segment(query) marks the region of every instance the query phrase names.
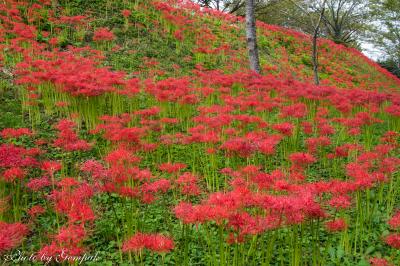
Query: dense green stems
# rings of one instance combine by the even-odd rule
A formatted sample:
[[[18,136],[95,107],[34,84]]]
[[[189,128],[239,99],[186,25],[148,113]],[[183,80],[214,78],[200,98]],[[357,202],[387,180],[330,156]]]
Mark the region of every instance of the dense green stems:
[[[205,234],[205,238],[207,243],[208,251],[208,255],[207,257],[210,261],[210,265],[216,265],[217,263],[216,254],[216,250],[212,243],[212,237],[211,235],[207,224],[203,224],[203,226]]]
[[[113,212],[116,223],[115,232],[116,239],[117,241],[117,246],[120,260],[121,264],[123,262],[122,247],[122,242],[119,235],[119,230],[122,234],[123,233],[123,229],[122,224],[116,210],[113,202],[110,204]],[[108,191],[107,194],[107,195],[109,199],[112,199],[111,195]]]
[[[182,252],[183,258],[181,258],[181,265],[185,265],[185,266],[189,265],[189,231],[189,225],[183,223],[182,226],[181,240],[182,238],[183,240],[183,247]]]
[[[226,265],[226,259],[224,243],[225,241],[223,231],[223,225],[219,225],[218,227],[219,243],[219,254],[220,252],[219,261],[219,265],[223,266]]]
[[[300,252],[299,245],[301,246],[301,236],[299,239],[299,225],[295,224],[297,225],[293,225],[291,229],[291,262],[290,266],[291,265],[295,266],[300,265],[301,256]],[[300,244],[299,242],[300,239]]]
[[[257,248],[256,246],[258,241],[258,236],[256,235],[255,234],[252,238],[250,245],[250,247],[247,253],[246,258],[247,258],[246,260],[248,264],[252,264],[251,257],[252,259],[253,254]]]
[[[17,180],[14,184],[15,190],[13,194],[13,208],[14,222],[16,222],[20,221],[21,217],[21,211],[20,200],[21,184],[21,180]]]

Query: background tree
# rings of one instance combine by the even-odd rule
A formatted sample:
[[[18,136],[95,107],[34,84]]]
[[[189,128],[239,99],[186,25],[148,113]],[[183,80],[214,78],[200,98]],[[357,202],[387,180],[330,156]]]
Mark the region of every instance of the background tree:
[[[320,32],[321,36],[328,38],[337,43],[349,46],[358,47],[360,41],[364,39],[364,33],[368,29],[370,14],[368,6],[369,0],[326,0],[326,7],[320,28]],[[306,0],[254,0],[255,12],[256,18],[269,24],[273,24],[295,29],[306,33],[313,34],[314,30],[309,20],[310,12],[304,12],[297,7],[301,6],[303,7],[307,6],[315,11],[318,6],[318,1]],[[225,0],[224,7],[227,11],[243,16],[245,15],[245,9],[244,0]]]
[[[233,13],[240,16],[246,16],[246,0],[192,0],[199,4],[203,7],[213,8],[224,12]],[[257,19],[260,14],[264,12],[266,8],[270,7],[271,4],[280,2],[282,0],[254,0],[254,8]]]
[[[327,6],[323,18],[324,27],[323,30],[325,35],[336,43],[343,44],[347,46],[355,46],[369,25],[367,22],[369,18],[368,0],[328,0],[326,4]]]
[[[323,0],[321,1],[317,0],[313,1],[303,1],[301,4],[293,0],[289,1],[294,4],[300,11],[308,17],[309,21],[308,28],[312,28],[312,59],[314,79],[314,83],[318,86],[320,82],[319,80],[318,69],[318,39],[320,32],[321,24],[325,13],[326,5],[327,0]]]
[[[247,44],[249,55],[249,57],[250,69],[256,72],[256,73],[260,73],[260,67],[258,49],[257,45],[256,24],[254,0],[247,0],[246,3],[246,32]]]
[[[370,5],[371,12],[375,17],[375,21],[370,40],[383,54],[379,59],[380,64],[396,75],[400,77],[400,4],[398,0],[371,0]]]
[[[195,0],[193,1],[197,3],[201,5],[199,6],[216,9],[224,12],[233,13],[237,12],[239,9],[244,8],[246,3],[245,0]]]

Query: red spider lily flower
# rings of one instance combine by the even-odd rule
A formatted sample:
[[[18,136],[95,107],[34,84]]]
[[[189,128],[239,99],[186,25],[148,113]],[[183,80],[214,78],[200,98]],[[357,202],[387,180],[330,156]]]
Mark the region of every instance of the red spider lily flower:
[[[175,30],[173,34],[176,39],[182,41],[183,39],[183,30]]]
[[[294,126],[294,125],[288,122],[283,122],[285,123],[276,124],[272,126],[273,129],[277,131],[286,136],[291,136],[293,132]]]
[[[388,222],[389,226],[390,224],[391,229],[399,229],[400,227],[400,211],[397,212],[397,213],[392,216],[392,217]]]
[[[129,10],[125,9],[121,11],[122,16],[124,16],[126,18],[130,16],[132,12]]]
[[[371,266],[392,266],[394,265],[390,263],[384,258],[370,258],[369,263],[370,261]]]
[[[102,27],[97,29],[96,29],[95,33],[94,31],[93,41],[97,42],[104,41],[111,41],[115,39],[115,35],[108,29],[104,27]]]
[[[50,38],[48,42],[50,45],[55,47],[56,46],[59,44],[59,40],[58,37],[53,37],[51,38]]]
[[[38,148],[29,148],[31,149],[26,149],[26,153],[24,153],[28,156],[36,156],[40,155],[44,153],[44,151]]]
[[[385,237],[384,239],[386,243],[387,244],[392,247],[398,249],[400,249],[400,234],[398,233],[392,233]]]
[[[70,105],[68,102],[59,101],[55,103],[55,106],[62,108],[62,107],[66,107]]]
[[[223,143],[220,147],[220,149],[228,151],[228,155],[232,155],[236,154],[240,156],[241,157],[248,157],[253,153],[256,151],[256,144],[254,143],[250,140],[246,138],[240,137],[236,137],[229,139]]]
[[[174,102],[183,101],[187,95],[190,95],[193,90],[190,86],[189,78],[184,77],[179,79],[171,78],[165,79],[155,83],[149,80],[146,81],[146,91],[156,97],[158,101],[165,102]]]
[[[385,174],[390,174],[396,171],[400,166],[400,159],[395,157],[387,157],[389,158],[385,158],[381,161],[380,162],[380,171]]]
[[[57,200],[55,205],[55,209],[57,212],[66,214],[70,222],[90,222],[95,220],[95,216],[93,211],[89,205],[83,202],[85,200],[80,198],[76,194],[70,195],[62,194],[63,198]],[[73,199],[72,196],[77,196]]]
[[[164,163],[160,165],[158,167],[161,171],[169,173],[169,174],[176,173],[186,168],[187,166],[186,164],[182,163]]]
[[[86,233],[82,225],[72,225],[72,224],[65,227],[60,228],[59,232],[58,233],[54,238],[57,242],[67,246],[75,246],[79,244],[85,237]]]
[[[353,151],[362,150],[362,148],[354,144],[346,144],[339,146],[335,148],[335,154],[333,154],[337,157],[342,157],[344,158],[349,156],[350,151]]]
[[[60,162],[54,161],[44,161],[43,163],[42,161],[41,169],[45,171],[51,176],[53,176],[55,172],[60,171],[62,167],[62,164]]]
[[[280,117],[284,118],[287,117],[301,118],[307,115],[307,107],[305,104],[301,103],[297,103],[289,106],[285,106],[281,108],[281,112]]]
[[[262,139],[258,142],[258,148],[259,152],[265,155],[271,155],[275,153],[275,149],[276,145],[278,145],[282,138],[281,136],[277,135],[272,135]]]
[[[351,200],[350,196],[346,195],[339,195],[331,198],[328,202],[329,205],[334,208],[338,210],[339,209],[346,209],[350,207],[351,205]]]
[[[141,146],[141,150],[147,153],[155,151],[159,146],[159,144],[157,143],[142,143]]]
[[[101,163],[95,160],[88,160],[81,165],[80,170],[83,172],[91,174],[93,178],[102,180],[106,178],[108,174],[108,172]]]
[[[109,163],[109,164],[113,166],[122,165],[133,165],[139,163],[141,160],[141,158],[137,156],[133,155],[132,151],[129,150],[123,147],[119,147],[119,148],[115,150],[110,152],[105,158],[105,161]]]
[[[136,188],[134,188],[123,186],[121,188],[120,186],[118,193],[122,196],[130,198],[137,198],[139,195],[139,190]]]
[[[75,16],[61,16],[59,20],[59,23],[64,24],[81,24],[85,23],[85,19],[88,17],[82,15],[79,15]]]
[[[32,135],[32,132],[27,128],[20,128],[16,129],[12,128],[7,128],[0,131],[0,136],[5,139],[16,138],[18,138],[22,136],[28,136]]]
[[[196,184],[198,180],[198,177],[194,175],[189,172],[186,172],[177,178],[176,182],[181,189],[183,195],[199,195],[201,191],[197,184]]]
[[[15,180],[19,180],[24,178],[26,174],[26,171],[19,167],[13,167],[6,170],[2,173],[2,178],[3,176],[4,181],[9,182],[14,182]]]
[[[311,135],[313,132],[313,124],[307,121],[303,121],[301,124],[303,128],[303,132],[308,135]]]
[[[116,92],[122,95],[126,95],[130,97],[132,97],[139,93],[140,91],[140,80],[136,78],[134,78],[127,80],[125,83],[125,88]]]
[[[293,170],[292,168],[289,176],[289,179],[293,181],[294,182],[301,182],[305,180],[306,178],[304,174],[297,170],[299,170],[299,169],[295,167]]]
[[[156,199],[155,195],[150,193],[143,193],[141,199],[142,202],[146,204],[150,204],[154,202]]]
[[[396,104],[392,104],[392,105],[386,108],[385,111],[386,112],[389,114],[394,115],[392,116],[400,117],[400,104],[394,105]]]
[[[42,258],[51,257],[55,257],[61,254],[62,254],[63,251],[66,252],[66,248],[65,250],[64,248],[59,246],[54,240],[50,245],[41,246],[43,247],[37,252],[38,256],[38,257]]]
[[[79,183],[75,178],[69,177],[64,177],[62,180],[58,181],[57,186],[61,187],[63,189],[71,189],[69,188],[75,187],[79,185]]]
[[[134,115],[137,115],[142,117],[146,117],[155,116],[159,114],[161,110],[158,106],[155,106],[137,111],[134,112]]]
[[[14,248],[20,244],[25,236],[28,234],[28,228],[27,226],[23,224],[18,222],[18,223],[9,224],[2,221],[0,221],[0,253],[10,250]]]
[[[38,178],[34,178],[30,179],[26,186],[33,191],[38,191],[46,187],[51,186],[52,183],[48,177],[44,176],[45,177]]]
[[[62,191],[63,192],[57,191],[53,191],[51,195],[50,194],[50,199],[55,202],[55,211],[60,214],[66,215],[69,221],[75,223],[79,223],[91,222],[95,220],[95,216],[90,206],[86,203],[87,199],[81,197],[81,195],[76,192],[74,193]]]
[[[169,180],[165,179],[159,179],[159,180],[149,183],[144,183],[142,186],[141,190],[145,193],[154,193],[161,192],[165,193],[166,192],[170,189],[171,185],[171,183]]]
[[[291,161],[294,166],[299,167],[303,167],[316,162],[317,161],[312,155],[307,153],[297,152],[298,153],[293,153],[289,156],[289,160]]]
[[[228,244],[232,245],[233,244],[244,243],[245,241],[245,236],[242,234],[235,235],[235,234],[231,232],[232,233],[229,233],[227,240],[226,240]]]
[[[239,169],[242,174],[247,177],[252,177],[260,173],[261,166],[253,165],[248,165]]]
[[[166,253],[171,251],[174,247],[174,241],[170,238],[160,234],[150,234],[142,233],[138,232],[130,238],[123,243],[122,250],[125,252],[131,252],[129,251],[139,252],[145,248],[154,252],[161,253]]]
[[[5,167],[3,168],[12,167],[22,167],[35,166],[37,165],[37,161],[29,154],[29,150],[13,145],[7,144],[4,144],[0,145],[0,167]]]
[[[175,216],[179,219],[186,223],[202,223],[210,221],[214,221],[218,224],[221,224],[223,220],[227,219],[230,214],[227,208],[218,204],[206,204],[195,206],[191,205],[190,203],[180,202],[174,209]]]
[[[325,225],[328,231],[332,232],[336,232],[343,231],[347,229],[347,223],[343,218],[339,218],[334,220],[326,222]]]
[[[38,146],[44,145],[48,143],[48,141],[42,138],[43,139],[39,139],[35,140],[35,144]]]
[[[188,95],[182,96],[182,97],[179,101],[179,103],[183,104],[194,105],[200,102],[200,101],[199,97],[195,94],[190,94]]]
[[[387,131],[381,138],[381,142],[385,143],[389,143],[390,145],[390,143],[395,144],[397,143],[397,140],[400,135],[399,133],[392,131]]]
[[[45,209],[40,205],[36,205],[32,207],[27,211],[29,212],[27,212],[29,216],[33,219],[34,219],[38,216],[44,213],[45,213]]]
[[[90,150],[92,146],[92,144],[78,138],[77,134],[75,133],[74,128],[76,125],[73,121],[66,119],[64,119],[59,121],[59,123],[54,127],[59,131],[58,136],[58,138],[54,141],[54,145],[63,149],[67,151],[83,151]]]
[[[206,153],[212,155],[212,154],[216,154],[217,153],[217,149],[215,148],[214,148],[210,147],[212,148],[206,148]]]
[[[196,213],[194,211],[193,205],[189,203],[184,202],[180,202],[177,206],[174,207],[174,212],[176,217],[181,220],[185,223],[187,224],[194,223],[197,221]]]
[[[310,138],[306,139],[306,145],[309,153],[316,153],[318,148],[323,147],[329,146],[331,143],[330,139],[329,138],[325,136],[320,136],[322,137]]]
[[[57,91],[67,93],[73,96],[94,96],[101,95],[107,92],[115,92],[117,87],[122,86],[126,83],[125,78],[125,73],[121,72],[114,72],[105,67],[101,67],[98,56],[93,50],[87,51],[93,56],[84,57],[80,55],[85,48],[74,48],[70,48],[70,52],[63,52],[55,51],[49,54],[46,54],[47,60],[37,60],[30,62],[19,63],[16,67],[19,69],[17,83],[22,84],[38,84],[48,82],[52,83]],[[26,70],[27,68],[32,68],[28,73]]]
[[[375,146],[374,151],[375,152],[381,157],[384,157],[388,155],[395,147],[394,145],[386,144],[377,144],[379,145]]]
[[[336,132],[335,131],[334,127],[333,127],[327,123],[324,122],[324,123],[319,122],[317,126],[318,130],[319,133],[324,136],[328,135],[332,135]]]
[[[361,180],[365,178],[370,175],[369,174],[368,171],[370,167],[370,164],[368,163],[363,164],[355,163],[350,163],[346,165],[346,174],[356,180]]]
[[[70,224],[66,226],[59,229],[58,234],[53,237],[54,239],[51,244],[43,247],[37,252],[38,256],[43,256],[47,257],[52,256],[60,256],[60,254],[67,254],[70,256],[78,256],[82,254],[84,250],[81,246],[87,234],[86,233],[82,225],[76,225]]]

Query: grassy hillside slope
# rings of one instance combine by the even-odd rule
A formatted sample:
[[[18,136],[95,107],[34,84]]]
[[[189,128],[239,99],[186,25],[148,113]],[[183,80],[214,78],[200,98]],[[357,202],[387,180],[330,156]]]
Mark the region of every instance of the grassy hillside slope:
[[[399,238],[400,178],[399,174],[400,80],[358,52],[323,39],[319,41],[321,86],[312,85],[310,36],[258,22],[258,37],[263,72],[260,76],[248,71],[243,19],[211,10],[203,10],[189,1],[135,0],[97,0],[21,1],[5,0],[0,5],[0,254],[9,254],[19,249],[28,254],[39,254],[33,262],[39,264],[40,254],[55,258],[64,251],[69,255],[98,254],[99,261],[87,260],[93,265],[223,265],[383,265],[384,261],[400,266]]]

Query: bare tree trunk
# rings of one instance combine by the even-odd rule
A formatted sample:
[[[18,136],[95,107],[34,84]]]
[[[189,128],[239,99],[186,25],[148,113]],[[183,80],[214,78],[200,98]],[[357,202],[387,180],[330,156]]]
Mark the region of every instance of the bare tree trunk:
[[[318,50],[317,41],[318,35],[318,31],[317,28],[314,32],[313,36],[312,45],[312,60],[314,77],[314,81],[315,85],[319,85],[320,84],[318,72],[318,53],[317,48]]]
[[[318,42],[317,44],[320,27],[325,10],[325,6],[326,0],[324,0],[322,10],[321,10],[319,18],[317,22],[314,26],[314,32],[312,38],[312,61],[313,65],[314,81],[315,85],[319,85],[320,83],[318,72]]]
[[[260,67],[258,49],[257,45],[256,28],[256,21],[254,11],[254,0],[247,0],[246,5],[246,30],[247,44],[249,53],[249,57],[250,69],[256,72],[256,73],[260,73]]]

